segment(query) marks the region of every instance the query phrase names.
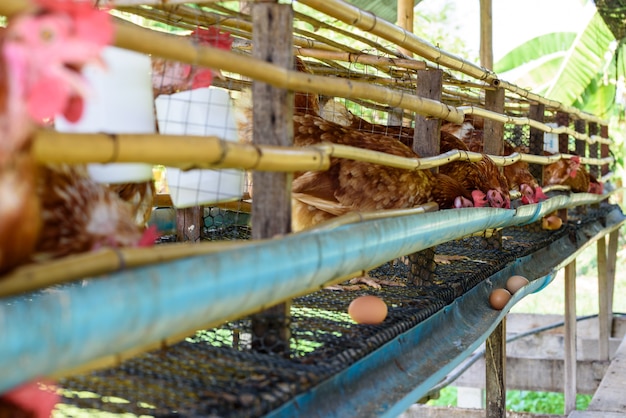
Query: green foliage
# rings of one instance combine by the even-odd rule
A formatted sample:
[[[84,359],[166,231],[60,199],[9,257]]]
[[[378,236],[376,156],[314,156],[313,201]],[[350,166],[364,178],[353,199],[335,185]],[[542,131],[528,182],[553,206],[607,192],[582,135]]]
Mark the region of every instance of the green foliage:
[[[520,412],[525,412],[549,414],[564,414],[564,397],[563,393],[547,392],[519,391],[507,391],[506,408],[511,411]],[[592,397],[591,395],[577,395],[576,400],[576,410],[586,410]]]
[[[620,52],[621,48],[614,54],[615,43],[613,35],[597,12],[580,33],[565,32],[549,34],[537,37],[513,49],[494,65],[495,71],[500,74],[508,72],[518,77],[510,81],[567,105],[571,105],[601,116],[609,116],[614,112],[616,87],[620,74],[624,74],[625,63]],[[614,56],[620,59],[614,62]],[[502,77],[508,79],[507,74]]]
[[[576,33],[572,32],[559,32],[539,36],[532,39],[510,51],[496,63],[494,65],[494,72],[501,73],[508,71],[535,61],[542,62],[542,58],[553,56],[552,60],[556,59],[560,64],[568,51],[576,39]]]
[[[564,397],[563,393],[509,390],[506,395],[506,406],[507,410],[518,412],[526,412],[538,414],[564,414]],[[445,407],[452,407],[457,406],[457,387],[448,386],[440,391],[439,398],[428,401],[426,405]],[[576,410],[586,410],[592,397],[591,395],[577,395],[576,402]]]

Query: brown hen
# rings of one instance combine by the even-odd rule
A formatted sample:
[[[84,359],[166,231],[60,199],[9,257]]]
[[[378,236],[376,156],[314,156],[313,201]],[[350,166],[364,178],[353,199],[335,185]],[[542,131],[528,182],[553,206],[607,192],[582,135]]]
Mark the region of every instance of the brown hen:
[[[498,170],[492,160],[485,156],[485,161],[479,164],[465,161],[457,161],[440,167],[439,172],[444,176],[440,178],[441,185],[439,188],[440,206],[444,208],[461,207],[452,203],[459,200],[447,193],[442,193],[446,187],[450,187],[449,192],[456,191],[457,195],[472,202],[472,206],[484,206],[488,204],[494,207],[510,207],[510,200],[508,196],[508,188],[501,174],[493,172]],[[373,124],[353,114],[339,103],[330,101],[321,110],[324,117],[365,133],[373,133],[389,136],[411,148],[414,138],[414,128],[404,126],[388,126],[377,124]],[[446,152],[454,149],[467,150],[466,145],[442,129],[440,140],[440,146],[441,152]]]
[[[560,185],[569,186],[573,192],[588,192],[590,187],[590,177],[588,171],[581,165],[579,156],[573,156],[571,159],[567,160],[562,159],[548,165],[544,169],[544,185]],[[544,152],[545,155],[551,155],[550,153]]]
[[[108,187],[116,193],[123,201],[128,202],[132,210],[133,219],[138,226],[142,227],[146,226],[151,216],[156,192],[155,182],[151,178],[150,180],[138,183],[132,183],[112,184]]]
[[[489,206],[499,208],[510,208],[509,186],[506,179],[491,158],[483,153],[482,160],[474,162],[462,161],[455,161],[444,165],[439,168],[440,172],[458,180],[466,189],[473,190],[477,190],[483,194]],[[442,130],[440,140],[440,148],[441,152],[446,152],[454,150],[469,151],[465,143],[455,136],[447,132]],[[473,192],[475,198],[479,193]]]
[[[3,53],[5,29],[0,27],[0,275],[28,261],[35,247],[40,229],[40,207],[36,192],[36,173],[35,164],[30,152],[32,135],[34,127],[27,113],[24,103],[18,95],[17,87]]]
[[[131,247],[151,245],[156,237],[153,230],[146,230],[135,223],[131,206],[120,198],[118,194],[105,185],[97,183],[89,176],[84,166],[57,165],[40,166],[38,192],[41,200],[43,226],[37,246],[36,261],[95,250],[104,247]]]
[[[433,192],[436,187],[435,175],[426,170],[405,170],[364,162],[332,158],[330,170],[315,172],[306,172],[294,179],[292,188],[294,201],[293,222],[293,229],[297,231],[333,217],[352,211],[368,211],[386,209],[410,208],[434,200]],[[395,139],[383,135],[363,133],[328,121],[309,114],[296,114],[294,118],[294,144],[300,146],[314,145],[323,141],[369,149],[409,158],[415,158],[416,154],[409,148]]]

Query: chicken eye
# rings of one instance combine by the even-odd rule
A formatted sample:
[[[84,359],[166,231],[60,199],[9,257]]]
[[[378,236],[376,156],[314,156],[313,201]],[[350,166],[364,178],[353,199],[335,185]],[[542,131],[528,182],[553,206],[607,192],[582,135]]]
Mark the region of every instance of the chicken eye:
[[[53,29],[46,27],[42,27],[39,33],[39,35],[41,40],[48,43],[53,41],[55,37],[55,33]]]

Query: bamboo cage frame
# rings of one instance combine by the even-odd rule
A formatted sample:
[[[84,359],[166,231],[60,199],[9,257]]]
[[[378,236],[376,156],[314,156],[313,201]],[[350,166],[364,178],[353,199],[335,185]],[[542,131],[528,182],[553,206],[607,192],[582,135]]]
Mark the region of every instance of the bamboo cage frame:
[[[328,168],[331,157],[359,160],[413,170],[433,168],[455,160],[477,161],[483,157],[478,153],[455,151],[428,158],[408,159],[356,148],[332,144],[303,148],[255,146],[224,141],[217,137],[203,137],[148,135],[63,134],[42,130],[37,133],[33,152],[38,160],[44,162],[148,162],[188,168],[234,168],[275,171],[323,170]],[[220,243],[180,244],[144,249],[104,250],[47,263],[25,266],[4,277],[0,284],[0,296],[12,295],[52,285],[129,268],[222,251],[261,243],[253,241]],[[526,125],[551,133],[564,133],[589,143],[611,144],[609,140],[596,135],[588,136],[565,127],[554,128],[528,118],[502,115],[472,106],[455,107],[379,87],[373,95],[364,94],[374,86],[364,83],[362,88],[352,88],[360,82],[340,80],[327,89],[333,95],[351,99],[364,98],[459,123],[467,115],[476,115],[509,124]],[[257,66],[259,62],[243,55],[230,53],[222,55],[223,61],[212,56],[224,52],[213,48],[191,46],[187,41],[175,40],[166,47],[150,46],[146,49],[159,56],[172,57],[163,51],[184,46],[184,51],[173,53],[174,60],[222,68],[235,56],[244,58],[228,68],[244,75],[240,69]],[[297,52],[318,59],[341,60],[340,55],[352,63],[362,63],[386,70],[392,66],[413,70],[429,68],[428,64],[421,61],[378,57],[374,55],[333,50],[330,46],[303,39]],[[265,65],[262,70],[275,75],[265,77],[268,83],[288,89],[318,93],[330,85],[328,78],[288,71],[276,71],[277,67]],[[399,216],[408,216],[436,210],[436,203],[406,210],[363,213],[355,212],[320,225],[315,229],[330,229],[356,222]],[[113,366],[140,353],[178,341],[190,335],[190,330],[167,338],[160,342],[113,355],[85,365],[78,370],[59,372],[63,376],[96,368]],[[137,51],[143,39],[150,39],[149,44],[157,44],[167,38],[147,36],[125,24],[118,24],[117,45]],[[498,165],[504,166],[523,161],[545,165],[560,159],[572,158],[569,154],[538,156],[514,153],[508,156],[491,156]],[[528,99],[558,110],[565,109],[560,103],[545,99],[497,79],[488,71],[484,79]],[[0,12],[10,15],[23,10],[17,0],[8,0],[8,4],[0,5]],[[613,157],[601,158],[580,158],[583,163],[600,165],[612,162]],[[574,204],[599,202],[608,196],[580,196]],[[572,108],[570,114],[588,121],[605,122]],[[333,279],[331,284],[338,283],[363,271]],[[485,90],[493,87],[470,83],[475,87]],[[86,141],[92,141],[89,150],[77,145],[84,145]],[[257,78],[260,73],[250,70],[251,78]],[[454,58],[445,54],[437,62]],[[180,0],[168,0],[169,4],[185,3]],[[208,323],[207,328],[220,324]],[[126,0],[132,4],[138,4],[133,0]]]
[[[166,58],[179,60],[183,62],[199,64],[234,72],[239,68],[248,68],[260,66],[259,71],[239,71],[244,75],[276,86],[293,90],[333,95],[350,99],[358,97],[388,104],[393,107],[402,107],[424,115],[436,117],[460,124],[462,110],[438,102],[366,83],[333,79],[283,70],[263,62],[250,63],[255,59],[210,47],[190,45],[182,39],[169,39],[170,35],[158,33],[126,23],[117,22],[116,45],[140,52],[151,53]],[[556,109],[565,109],[576,117],[605,124],[605,122],[595,117],[589,119],[589,115],[574,108],[564,108],[560,103],[553,101],[544,102],[549,107]],[[142,47],[137,44],[161,45],[166,38],[173,43],[178,43],[177,48],[181,48],[185,51],[171,54],[166,51],[171,46],[168,41],[167,48]],[[542,101],[540,96],[535,97],[532,93],[508,84],[500,87],[508,89],[530,100]],[[481,116],[494,120],[503,121],[501,116],[473,108],[471,114],[482,112]],[[7,5],[0,6],[0,11],[9,15],[11,14],[1,7],[9,7],[8,10],[18,10],[19,0],[9,0]],[[586,135],[570,130],[565,131],[578,139],[587,139]],[[555,133],[554,128],[544,127],[537,123],[533,126],[548,132]],[[236,63],[228,63],[228,54],[237,56]],[[230,19],[218,20],[222,25]],[[512,121],[508,123],[521,124],[521,121]],[[152,34],[160,39],[154,40]],[[374,32],[382,37],[383,33]],[[451,65],[453,69],[462,70]],[[212,59],[210,55],[218,55]],[[471,72],[467,75],[475,75]],[[320,11],[326,13],[325,9]]]
[[[529,100],[544,104],[552,109],[564,111],[584,120],[601,124],[608,123],[597,117],[570,106],[566,106],[559,102],[547,99],[507,82],[500,80],[495,73],[445,51],[437,47],[409,32],[375,16],[370,12],[364,11],[341,0],[301,0],[300,2],[308,6],[339,20],[349,23],[362,30],[376,35],[436,63],[461,72],[476,79],[484,81],[492,85],[503,88]]]

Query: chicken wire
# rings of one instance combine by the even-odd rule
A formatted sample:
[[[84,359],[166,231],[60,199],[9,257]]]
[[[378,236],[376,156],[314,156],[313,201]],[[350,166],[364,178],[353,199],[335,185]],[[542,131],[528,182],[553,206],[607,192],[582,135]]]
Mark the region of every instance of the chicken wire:
[[[536,224],[502,229],[501,248],[486,245],[483,237],[469,237],[439,245],[435,249],[437,256],[455,256],[437,264],[434,279],[426,285],[415,285],[408,279],[408,266],[401,260],[394,260],[370,272],[372,277],[395,281],[405,286],[384,286],[379,291],[365,286],[355,291],[321,290],[293,300],[287,323],[290,332],[289,349],[281,354],[254,346],[251,317],[242,318],[216,328],[203,330],[179,343],[126,360],[120,366],[62,379],[58,382],[62,390],[62,404],[57,407],[57,416],[73,417],[97,411],[166,417],[253,417],[265,415],[296,395],[312,388],[431,316],[518,258],[531,254],[541,256],[542,250],[560,239],[574,239],[585,226],[596,222],[605,223],[604,217],[617,207],[603,202],[582,212],[571,212],[568,222],[557,231],[545,231]],[[388,318],[380,325],[360,325],[353,322],[347,313],[348,304],[359,295],[375,294],[383,299],[389,308]],[[242,234],[250,231],[246,228],[237,229]]]

